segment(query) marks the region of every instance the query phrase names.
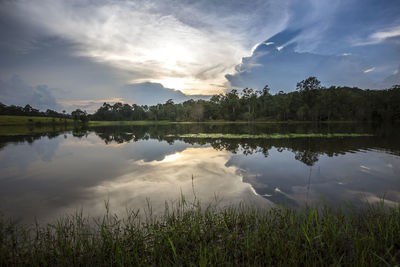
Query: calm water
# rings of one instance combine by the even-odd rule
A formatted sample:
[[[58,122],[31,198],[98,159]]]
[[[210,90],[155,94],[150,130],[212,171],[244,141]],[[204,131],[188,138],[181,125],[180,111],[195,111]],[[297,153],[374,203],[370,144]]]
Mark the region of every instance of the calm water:
[[[104,202],[108,201],[112,212],[123,214],[127,209],[144,209],[149,201],[155,213],[164,210],[165,202],[175,201],[183,194],[187,200],[199,199],[204,203],[217,201],[221,206],[238,203],[244,203],[266,208],[281,203],[296,207],[326,201],[334,205],[348,201],[355,205],[377,202],[384,195],[388,206],[400,201],[400,142],[397,127],[348,124],[326,124],[322,125],[302,124],[278,124],[274,125],[179,125],[157,126],[102,127],[20,136],[0,136],[0,210],[7,215],[29,221],[36,218],[41,222],[50,221],[59,216],[82,209],[85,214],[96,216],[104,214],[105,208]],[[372,133],[373,137],[322,138],[281,139],[277,140],[228,140],[182,139],[170,137],[171,134],[199,132],[232,133],[306,133],[310,132],[355,133]]]

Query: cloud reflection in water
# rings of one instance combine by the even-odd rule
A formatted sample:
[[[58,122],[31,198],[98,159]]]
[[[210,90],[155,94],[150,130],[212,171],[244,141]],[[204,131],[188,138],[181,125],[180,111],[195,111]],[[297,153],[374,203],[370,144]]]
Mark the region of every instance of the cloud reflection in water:
[[[124,211],[126,207],[137,209],[146,207],[146,201],[149,200],[155,213],[164,211],[165,201],[176,201],[182,194],[188,201],[192,201],[196,198],[204,204],[212,203],[217,198],[221,206],[240,203],[256,205],[260,207],[271,207],[271,202],[255,193],[250,184],[244,183],[237,167],[225,165],[232,155],[225,151],[217,151],[210,147],[202,147],[200,148],[188,148],[183,151],[168,155],[162,160],[146,162],[142,160],[132,163],[136,167],[130,172],[110,181],[106,181],[98,186],[88,189],[88,194],[92,195],[87,206],[104,211],[103,201],[107,195],[113,210]]]

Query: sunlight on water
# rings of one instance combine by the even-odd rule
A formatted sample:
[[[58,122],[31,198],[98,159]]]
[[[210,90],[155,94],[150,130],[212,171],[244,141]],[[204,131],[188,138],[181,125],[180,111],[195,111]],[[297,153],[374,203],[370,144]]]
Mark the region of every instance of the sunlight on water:
[[[177,154],[168,155],[164,158],[163,162],[167,162],[174,161],[180,158],[182,156],[178,153],[175,153]]]

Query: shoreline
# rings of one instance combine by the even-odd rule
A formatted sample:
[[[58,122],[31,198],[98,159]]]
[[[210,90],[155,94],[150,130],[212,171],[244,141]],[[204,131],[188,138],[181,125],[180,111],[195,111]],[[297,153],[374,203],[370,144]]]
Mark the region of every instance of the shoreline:
[[[88,121],[87,124],[89,126],[109,126],[116,125],[114,126],[123,125],[153,125],[191,124],[304,124],[320,124],[341,123],[350,124],[363,123],[367,124],[372,123],[378,123],[373,121],[302,121],[286,120],[288,121],[275,121],[277,120],[265,121],[256,120],[252,121],[225,121],[221,120],[209,121],[164,121],[166,120],[158,121],[143,120],[135,121]],[[0,115],[0,126],[35,126],[35,124],[43,124],[48,125],[59,124],[78,124],[82,125],[83,123],[79,121],[75,121],[71,119],[58,118],[54,117],[26,116]]]

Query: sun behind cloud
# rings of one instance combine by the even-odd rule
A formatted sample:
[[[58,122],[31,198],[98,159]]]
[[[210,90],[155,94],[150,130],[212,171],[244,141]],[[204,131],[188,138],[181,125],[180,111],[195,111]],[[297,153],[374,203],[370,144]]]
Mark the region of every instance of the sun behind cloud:
[[[235,8],[242,3],[233,3],[229,6],[208,1],[199,4],[174,1],[125,1],[78,4],[78,1],[41,0],[40,4],[24,1],[16,1],[10,4],[19,16],[24,16],[29,23],[41,28],[48,35],[62,38],[74,44],[75,56],[90,58],[94,61],[104,63],[131,73],[131,83],[149,82],[160,83],[165,87],[200,94],[213,92],[218,93],[214,85],[223,86],[226,81],[223,75],[234,71],[234,66],[239,63],[242,57],[249,55],[254,44],[261,41],[267,36],[277,32],[286,25],[285,9],[280,12],[269,8],[275,4],[269,2],[249,4],[245,10]],[[270,22],[270,27],[261,27],[259,21]]]

